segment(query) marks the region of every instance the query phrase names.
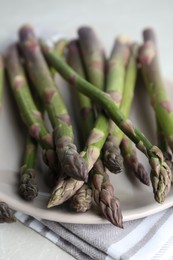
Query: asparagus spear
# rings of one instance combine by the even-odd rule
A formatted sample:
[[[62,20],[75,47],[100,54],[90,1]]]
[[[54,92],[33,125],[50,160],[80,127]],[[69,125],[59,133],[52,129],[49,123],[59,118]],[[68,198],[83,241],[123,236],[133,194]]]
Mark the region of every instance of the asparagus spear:
[[[81,188],[84,183],[85,182],[81,181],[68,177],[68,178],[60,180],[54,187],[53,191],[52,192],[48,203],[47,208],[51,208],[52,207],[57,206],[63,203],[70,198]]]
[[[106,92],[110,95],[118,108],[120,105],[123,93],[124,85],[124,81],[126,69],[126,65],[128,61],[130,54],[130,39],[126,36],[119,36],[116,40],[109,60],[108,61]],[[117,136],[118,129],[113,121],[109,120],[110,129],[109,134],[104,146],[103,153],[104,163],[107,168],[112,172],[116,174],[122,171],[123,165],[123,161],[120,152],[119,146],[119,142]]]
[[[173,149],[173,115],[172,110],[173,112],[172,106],[165,89],[160,70],[159,65],[157,54],[157,51],[155,45],[152,41],[146,41],[141,47],[139,53],[139,59],[142,66],[142,72],[147,91],[151,99],[153,108],[155,112],[158,121],[161,127],[170,147],[172,151]]]
[[[35,181],[35,177],[36,173],[35,168],[36,155],[37,149],[37,144],[35,140],[31,137],[28,134],[27,140],[25,154],[23,165],[21,168],[20,173],[20,180],[19,193],[24,199],[29,201],[34,199],[38,194],[38,187]]]
[[[128,137],[124,136],[122,140],[120,145],[122,154],[125,161],[128,167],[128,169],[130,168],[134,173],[136,177],[137,178],[144,184],[148,186],[150,185],[149,178],[149,177],[147,173],[144,168],[144,166],[140,163],[139,162],[137,157],[136,152],[131,141],[130,141]]]
[[[53,50],[46,45],[47,44],[42,41],[41,40],[42,50],[49,64],[55,68],[62,76],[65,79],[72,85],[77,88],[80,92],[89,97],[102,106],[106,111],[109,116],[119,127],[136,145],[148,158],[151,166],[151,179],[153,187],[154,196],[157,202],[162,203],[170,190],[171,178],[171,172],[164,160],[163,155],[159,148],[151,143],[137,128],[135,128],[130,120],[125,118],[125,117],[112,100],[109,95],[94,87],[93,85],[82,78],[70,67],[65,63],[63,62],[61,58],[56,55]]]
[[[5,202],[0,202],[0,223],[11,223],[16,221],[12,211]],[[2,107],[2,100],[4,85],[4,64],[2,55],[0,55],[0,110]]]
[[[0,223],[11,223],[16,221],[15,217],[14,216],[13,211],[9,208],[7,204],[3,202],[0,202]]]
[[[105,169],[100,159],[98,159],[94,166],[94,170],[92,170],[92,174],[91,180],[94,197],[96,203],[100,208],[103,215],[114,224],[122,226],[122,216],[120,207],[119,203],[117,199],[113,194],[113,187],[110,183],[109,176],[106,174]],[[72,198],[72,204],[73,208],[75,208],[79,211],[85,211],[90,208],[86,206],[91,206],[91,197],[87,196],[88,192],[86,192],[87,186],[86,189],[82,186],[78,191]],[[78,44],[74,40],[70,45],[68,56],[68,60],[70,60],[70,64],[75,71],[84,77],[84,73],[82,69],[82,66],[80,58]],[[90,125],[85,132],[85,137],[87,137],[89,132],[90,132],[93,125],[93,118],[90,113],[89,116],[82,120]],[[86,97],[79,93],[78,96],[80,100],[83,99],[87,101],[87,105],[90,107],[90,112],[92,111],[91,106],[90,100],[86,98]],[[86,103],[84,102],[80,102],[80,110]],[[87,197],[90,201],[90,203],[88,203]],[[84,129],[85,125],[82,124]],[[108,124],[105,125],[108,126]]]
[[[123,226],[122,219],[122,215],[120,206],[119,201],[114,195],[114,192],[113,187],[110,182],[108,174],[104,171],[104,168],[102,163],[99,159],[95,164],[93,169],[92,170],[92,180],[93,192],[94,200],[99,207],[100,207],[101,211],[106,218],[107,219],[114,225],[122,228]]]
[[[73,132],[71,122],[69,115],[63,100],[52,78],[48,67],[41,52],[39,45],[33,30],[30,26],[24,26],[20,29],[19,34],[22,48],[25,58],[27,62],[27,67],[29,75],[35,86],[35,90],[36,90],[41,99],[44,103],[54,130],[54,140],[56,148],[57,155],[60,162],[62,168],[67,175],[75,178],[79,180],[87,180],[87,168],[84,159],[79,156],[74,140]]]
[[[105,69],[105,58],[104,51],[102,45],[95,32],[91,27],[85,27],[87,26],[83,27],[80,27],[78,31],[80,48],[81,48],[82,55],[84,62],[86,73],[88,81],[99,88],[102,89],[104,88],[104,73],[103,73]]]
[[[85,143],[86,139],[87,139],[89,134],[92,129],[94,122],[94,117],[92,105],[90,99],[84,95],[78,92],[77,93],[76,92],[78,101],[80,113],[82,129],[81,129],[83,136],[83,143]],[[90,209],[91,205],[92,197],[92,190],[88,184],[84,184],[71,199],[71,208],[75,209],[78,212],[84,212]],[[68,43],[68,45],[67,60],[71,67],[83,77],[85,77],[85,73],[83,69],[82,62],[80,55],[79,47],[79,43],[76,39]]]
[[[172,174],[172,183],[173,181],[173,155],[171,150],[169,146],[168,145],[167,141],[159,124],[157,120],[157,132],[158,146],[161,150],[163,153],[163,155],[165,159],[165,161],[168,165],[171,170]]]
[[[159,123],[158,122],[157,118],[156,120],[157,124],[157,128],[158,144],[159,147],[162,151],[166,162],[170,168],[172,173],[173,173],[173,158],[172,153],[168,145],[167,141]],[[145,42],[150,41],[154,44],[154,45],[157,50],[157,41],[155,33],[153,29],[151,28],[146,28],[143,32],[143,38]]]
[[[125,136],[123,138],[123,134],[121,130],[115,126],[114,129],[116,135],[115,139],[117,144],[121,144],[121,149],[122,155],[128,166],[128,167],[132,169],[136,177],[143,183],[147,185],[149,185],[149,178],[142,164],[138,162],[138,160],[135,149],[134,150],[133,145],[130,140],[130,139]],[[135,83],[136,83],[137,68],[136,61],[138,46],[135,44],[133,44],[130,49],[131,49],[131,52],[129,60],[127,64],[126,73],[124,83],[124,90],[121,103],[120,108],[123,113],[125,117],[128,117],[130,110],[131,104],[133,99]]]
[[[85,68],[86,74],[90,82],[100,89],[104,89],[105,77],[104,78],[105,72],[105,58],[103,48],[95,33],[93,29],[89,27],[82,27],[78,30],[79,38],[79,42],[81,50]],[[85,146],[84,151],[81,153],[87,162],[89,171],[91,170],[94,164],[99,157],[102,148],[104,144],[108,134],[108,119],[103,113],[99,113],[98,117],[95,124],[94,128],[92,129]]]
[[[4,82],[4,69],[3,58],[0,54],[0,111],[2,107],[2,98],[3,94]]]
[[[92,196],[92,190],[88,184],[84,184],[76,193],[73,197],[72,197],[70,206],[71,208],[76,210],[76,212],[85,212],[91,208]]]
[[[21,115],[21,117],[28,129],[30,135],[38,141],[44,151],[44,161],[50,168],[54,173],[58,174],[59,168],[55,154],[53,144],[52,136],[47,130],[43,121],[42,116],[40,112],[37,108],[34,102],[29,89],[23,69],[20,63],[18,54],[16,44],[12,44],[8,49],[6,57],[5,62],[7,73],[10,83],[11,88]]]
[[[80,125],[84,126],[82,128],[83,142],[84,143],[88,137],[89,133],[91,130],[93,126],[94,122],[94,116],[93,111],[92,104],[90,99],[84,95],[78,92],[77,93],[77,97],[79,105],[80,115],[81,120],[82,124]],[[81,77],[85,78],[85,73],[83,69],[82,63],[79,51],[79,42],[76,40],[72,40],[74,41],[69,42],[68,46],[67,59],[68,63]]]

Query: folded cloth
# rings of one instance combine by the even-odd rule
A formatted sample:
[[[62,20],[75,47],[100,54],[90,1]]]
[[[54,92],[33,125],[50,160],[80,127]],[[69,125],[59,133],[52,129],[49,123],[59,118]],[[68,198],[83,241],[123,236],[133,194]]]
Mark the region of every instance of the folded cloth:
[[[129,259],[134,260],[144,259],[147,260],[161,260],[159,259],[169,260],[173,259],[173,231],[172,227],[173,219],[173,208],[168,209],[145,218],[126,222],[124,224],[124,229],[117,228],[110,224],[97,224],[92,225],[59,223],[46,220],[38,220],[19,212],[15,213],[16,218],[25,225],[34,230],[57,245],[77,259],[83,260],[94,259],[102,260],[103,259],[109,260],[113,259],[118,260],[118,259],[125,260]]]

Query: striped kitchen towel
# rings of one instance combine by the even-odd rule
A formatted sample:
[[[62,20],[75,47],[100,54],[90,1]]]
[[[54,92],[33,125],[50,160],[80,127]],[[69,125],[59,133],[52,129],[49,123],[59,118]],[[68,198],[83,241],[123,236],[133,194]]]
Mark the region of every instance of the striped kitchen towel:
[[[74,224],[60,223],[44,220],[38,220],[19,212],[15,213],[16,218],[25,225],[34,230],[57,245],[77,259],[83,260],[94,259],[102,260],[103,259],[109,260],[113,259],[118,260],[118,259],[125,260],[129,259],[132,260],[173,260],[173,230],[172,226],[173,222],[173,208],[171,208],[145,218],[126,222],[124,224],[124,229],[117,228],[110,224],[92,225]]]

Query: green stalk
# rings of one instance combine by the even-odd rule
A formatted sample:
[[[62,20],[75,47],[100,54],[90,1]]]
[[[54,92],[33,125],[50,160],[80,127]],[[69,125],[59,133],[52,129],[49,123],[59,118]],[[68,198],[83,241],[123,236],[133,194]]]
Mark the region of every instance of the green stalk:
[[[23,165],[20,170],[20,180],[19,193],[25,200],[29,201],[34,199],[38,194],[38,187],[35,181],[36,172],[35,167],[36,162],[37,144],[35,140],[36,139],[34,139],[28,135],[27,140],[25,152],[25,156],[23,161]]]
[[[163,153],[163,155],[165,159],[165,161],[169,167],[172,173],[172,183],[173,181],[173,155],[171,150],[164,135],[159,123],[158,122],[157,120],[157,134],[158,146],[161,150]]]
[[[9,208],[7,204],[3,202],[0,202],[0,223],[11,223],[16,222],[16,219],[15,219],[13,211]]]
[[[131,121],[124,116],[120,109],[115,105],[110,96],[107,95],[102,91],[94,87],[93,85],[82,78],[70,67],[65,63],[63,62],[61,58],[56,55],[53,50],[51,50],[42,40],[42,44],[41,42],[43,52],[49,64],[55,68],[62,76],[65,79],[72,85],[77,88],[80,92],[89,97],[94,101],[101,105],[106,111],[108,115],[119,127],[136,145],[149,159],[149,162],[151,166],[151,177],[153,188],[154,195],[157,202],[162,203],[170,190],[171,178],[171,172],[169,168],[163,159],[163,155],[159,148],[151,144],[141,131],[134,127]]]
[[[71,176],[79,180],[87,180],[87,168],[84,159],[78,154],[76,146],[74,143],[74,138],[73,131],[70,118],[65,104],[60,94],[56,85],[51,76],[51,74],[42,54],[37,40],[35,34],[30,26],[24,26],[20,29],[19,34],[22,48],[25,58],[27,62],[27,66],[28,72],[33,83],[36,91],[44,104],[47,111],[54,130],[54,140],[56,148],[56,151],[61,167],[68,176]]]
[[[109,126],[107,118],[104,114],[100,114],[97,119],[95,123],[94,127],[90,133],[90,134],[86,142],[84,150],[81,152],[81,156],[84,158],[87,163],[88,169],[89,172],[99,157],[101,152],[101,150],[106,140],[108,134],[109,128]]]
[[[114,126],[114,140],[116,145],[117,143],[117,147],[121,142],[121,150],[123,158],[126,163],[126,164],[133,172],[138,179],[143,183],[147,185],[149,185],[149,178],[142,164],[138,162],[138,160],[136,152],[130,139],[125,136],[124,135],[122,131],[116,126]],[[127,65],[126,70],[124,77],[124,89],[121,101],[120,108],[126,118],[130,115],[129,114],[134,94],[134,90],[136,82],[137,74],[137,65],[136,60],[137,58],[138,48],[137,44],[133,44],[129,50],[130,51],[129,56],[130,56],[128,61],[126,61]]]
[[[124,83],[124,88],[123,95],[120,106],[120,109],[123,114],[126,118],[129,116],[131,106],[134,94],[134,89],[136,84],[137,74],[137,64],[136,60],[137,60],[138,49],[138,45],[134,43],[131,47],[131,52],[129,60],[127,65]],[[117,132],[119,143],[119,145],[123,137],[124,133],[117,127]]]
[[[105,81],[105,57],[103,48],[96,34],[92,28],[88,27],[81,27],[78,31],[80,48],[81,50],[84,66],[87,77],[90,83],[94,84],[97,88],[103,90]],[[99,157],[103,146],[107,137],[108,133],[108,118],[104,114],[100,112],[93,128],[90,133],[85,146],[84,151],[81,152],[81,154],[86,161],[87,162],[89,171],[90,171],[95,163]]]
[[[158,145],[161,150],[162,151],[166,162],[170,168],[173,176],[173,157],[172,152],[169,147],[168,144],[167,139],[166,141],[165,135],[162,130],[160,124],[159,124],[157,119],[156,118],[157,125],[157,129]],[[157,46],[157,41],[155,33],[153,29],[151,28],[146,28],[143,32],[143,36],[144,42],[148,42],[148,41],[152,42],[155,47],[155,48],[158,53]]]
[[[89,134],[92,129],[94,122],[94,112],[92,106],[91,100],[87,97],[79,92],[77,92],[77,97],[79,105],[80,116],[82,127],[83,125],[82,130],[83,142],[85,142],[88,137]],[[83,69],[82,63],[79,51],[79,44],[77,40],[73,40],[68,44],[68,48],[67,59],[68,63],[81,77],[85,78],[85,73]]]
[[[0,54],[0,111],[2,107],[2,99],[3,95],[4,83],[4,65],[3,58]]]
[[[119,36],[116,40],[110,57],[108,61],[106,91],[112,98],[112,99],[119,108],[122,99],[124,87],[124,82],[126,71],[126,67],[130,54],[130,40],[125,36]],[[116,174],[122,171],[123,165],[123,161],[120,153],[119,144],[117,137],[118,128],[112,120],[109,120],[110,129],[109,130],[109,134],[104,146],[103,153],[104,163],[107,168],[112,172]]]
[[[42,115],[36,106],[32,97],[25,75],[22,67],[20,63],[19,57],[16,44],[13,44],[8,48],[6,56],[5,62],[7,73],[9,79],[10,85],[12,91],[22,119],[28,129],[29,134],[39,142],[44,152],[44,161],[52,171],[58,175],[59,167],[55,153],[53,145],[52,135],[47,130],[43,121]]]
[[[94,30],[90,27],[80,27],[78,31],[79,38],[79,42],[81,50],[87,77],[88,81],[92,83],[94,85],[101,89],[104,89],[104,73],[103,73],[105,69],[105,56],[104,52],[103,47]]]
[[[78,92],[76,93],[77,97],[78,105],[80,115],[80,119],[82,127],[81,131],[82,131],[83,142],[84,144],[93,126],[94,122],[94,117],[92,105],[90,99],[84,95]],[[76,193],[71,199],[71,205],[70,203],[71,208],[75,210],[77,212],[85,212],[91,208],[92,196],[92,190],[88,184],[84,184]],[[79,51],[79,42],[76,40],[72,40],[74,41],[69,42],[68,46],[67,59],[69,65],[78,73],[83,77],[85,78],[85,72],[84,72],[82,63]]]
[[[155,45],[152,41],[146,41],[141,47],[139,52],[139,56],[140,62],[142,66],[142,72],[144,80],[148,94],[150,97],[152,104],[154,110],[158,121],[166,138],[171,149],[172,151],[173,149],[173,111],[172,106],[166,91],[162,78],[159,66],[158,56],[157,55],[157,51]]]
[[[0,202],[0,223],[11,223],[16,221],[16,220],[14,216],[13,212],[8,206],[5,202]],[[0,53],[0,111],[2,108],[2,102],[4,86],[4,64],[3,57]]]

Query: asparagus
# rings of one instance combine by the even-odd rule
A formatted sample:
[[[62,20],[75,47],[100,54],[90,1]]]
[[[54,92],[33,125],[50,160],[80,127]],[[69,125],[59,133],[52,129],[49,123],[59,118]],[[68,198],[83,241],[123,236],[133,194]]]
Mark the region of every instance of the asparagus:
[[[160,125],[159,124],[157,119],[156,118],[157,125],[157,129],[158,145],[159,147],[162,151],[166,162],[170,168],[172,173],[173,173],[173,156],[171,151],[168,145],[167,141],[163,132]],[[143,32],[143,38],[145,42],[151,41],[154,45],[157,50],[157,41],[155,33],[153,29],[151,28],[146,28]]]
[[[8,206],[5,202],[0,202],[0,223],[11,223],[16,221],[15,217],[14,216],[13,212]]]
[[[70,206],[73,210],[74,208],[76,212],[85,212],[91,208],[92,198],[92,190],[88,184],[84,184],[76,193],[76,194],[72,197]]]
[[[123,138],[123,134],[122,131],[115,126],[114,128],[115,138],[117,145],[121,143],[121,149],[122,155],[128,166],[128,167],[132,169],[136,177],[143,183],[147,185],[149,185],[149,178],[142,164],[138,162],[138,160],[135,149],[134,149],[130,139],[125,136]],[[138,47],[136,44],[133,44],[130,49],[131,49],[131,54],[128,62],[127,65],[126,73],[124,83],[124,90],[120,107],[121,110],[126,117],[128,117],[131,105],[133,99],[135,83],[136,79],[137,70],[136,59]]]
[[[43,157],[45,162],[51,170],[54,173],[58,174],[59,168],[59,164],[57,163],[57,159],[55,153],[53,143],[52,136],[47,130],[43,121],[42,116],[40,112],[37,108],[31,95],[25,75],[18,56],[17,48],[16,44],[12,44],[8,49],[5,61],[5,65],[7,70],[7,74],[10,82],[10,86],[14,96],[22,119],[28,129],[29,134],[39,142],[44,152]]]
[[[37,145],[36,141],[28,135],[26,147],[24,160],[23,165],[20,170],[20,180],[19,193],[21,196],[23,198],[28,201],[33,200],[38,194],[38,187],[35,181],[35,177],[36,173],[35,166],[36,157]]]
[[[95,195],[94,197],[95,201],[101,210],[102,214],[109,220],[114,224],[122,226],[122,217],[120,207],[116,197],[114,197],[113,192],[113,187],[110,183],[109,177],[106,173],[103,165],[100,159],[98,159],[94,167],[95,170],[92,171],[91,184],[92,182],[92,188]],[[71,206],[79,211],[84,211],[88,210],[91,205],[91,197],[87,196],[88,192],[88,187],[82,186],[78,191],[72,198]],[[84,73],[82,69],[82,65],[80,60],[79,51],[78,45],[76,41],[72,41],[70,45],[68,57],[70,61],[70,64],[74,70],[84,77]],[[93,118],[91,112],[89,116],[83,119],[84,122],[88,123],[88,127],[85,128],[85,140],[93,126]],[[90,108],[90,112],[92,111],[90,100],[86,98],[86,97],[79,93],[78,96],[81,102],[79,102],[80,106],[80,109],[83,108],[86,103],[85,100],[87,101],[87,104]],[[103,126],[108,126],[108,124],[103,124]],[[86,124],[82,124],[84,129],[85,125]],[[99,121],[100,115],[98,119]],[[118,211],[118,216],[117,214]]]
[[[114,193],[113,187],[110,182],[108,174],[104,171],[104,168],[102,163],[101,160],[100,160],[95,163],[95,164],[92,170],[92,178],[93,192],[94,200],[99,207],[100,207],[101,211],[108,220],[114,225],[122,228],[123,226],[122,219],[122,215],[120,206],[119,201],[114,195],[113,193]]]
[[[103,48],[95,33],[92,28],[88,27],[82,27],[78,30],[79,38],[79,42],[82,53],[82,56],[84,63],[86,74],[90,82],[100,89],[104,89],[105,77],[104,78],[105,72],[105,60]],[[96,121],[95,125],[90,134],[88,138],[84,149],[81,153],[88,165],[88,170],[90,171],[100,155],[101,150],[104,144],[108,134],[108,118],[104,114],[100,112]]]
[[[157,132],[158,146],[161,150],[163,153],[163,155],[165,159],[165,161],[169,167],[172,173],[172,183],[173,181],[173,155],[171,149],[169,147],[165,137],[161,128],[157,120]]]
[[[81,77],[69,66],[48,47],[42,40],[41,42],[42,50],[49,64],[55,68],[62,76],[66,80],[79,91],[93,100],[102,106],[106,111],[109,116],[128,137],[136,144],[137,148],[141,150],[148,158],[151,166],[151,179],[153,188],[154,196],[157,202],[162,203],[170,190],[171,178],[171,172],[169,168],[165,162],[162,153],[158,147],[150,143],[150,142],[139,129],[135,128],[130,120],[126,118],[118,107],[114,103],[109,95],[98,89]]]
[[[0,54],[0,111],[2,107],[2,98],[3,94],[4,82],[4,69],[3,58]]]
[[[20,29],[19,34],[22,48],[25,58],[27,62],[27,67],[29,75],[35,86],[35,89],[44,104],[49,116],[51,122],[54,129],[54,140],[56,148],[56,151],[61,167],[66,174],[79,180],[87,180],[87,168],[84,159],[79,156],[74,140],[73,132],[70,118],[67,109],[55,83],[52,78],[48,67],[41,52],[39,45],[33,30],[30,26],[24,26]]]
[[[137,178],[144,184],[148,186],[150,185],[149,177],[147,173],[144,168],[144,166],[140,163],[139,162],[137,157],[136,152],[131,141],[125,135],[122,140],[120,145],[122,154],[125,161],[128,167],[128,168],[132,169],[136,177]]]
[[[164,85],[160,71],[158,59],[157,55],[157,51],[155,45],[152,41],[146,41],[141,47],[139,53],[139,58],[142,68],[142,72],[144,80],[147,90],[149,96],[150,96],[152,104],[154,110],[158,121],[161,127],[169,145],[172,151],[173,149],[173,114],[172,112],[173,110],[164,86]]]
[[[130,41],[128,37],[124,36],[119,36],[116,40],[109,60],[108,61],[106,92],[110,95],[118,108],[120,105],[123,93],[124,85],[124,81],[126,69],[126,65],[128,61],[130,54]],[[107,168],[112,172],[116,174],[122,171],[123,166],[123,162],[119,147],[119,142],[117,138],[117,134],[118,130],[115,124],[112,120],[109,120],[110,129],[109,134],[104,146],[103,153],[104,163]]]
[[[82,126],[83,144],[87,138],[93,126],[94,122],[94,117],[92,105],[90,99],[88,98],[84,95],[78,92],[76,92],[79,104],[80,116],[82,124]],[[80,212],[85,212],[91,208],[92,196],[92,190],[88,184],[84,184],[76,193],[71,199],[71,203],[70,205],[75,211]],[[82,63],[79,51],[79,42],[76,40],[72,40],[74,41],[69,42],[68,46],[67,59],[69,65],[77,72],[83,77],[85,77],[85,73],[83,69]]]
[[[79,104],[80,116],[82,122],[82,126],[83,142],[83,144],[88,137],[88,135],[92,128],[94,123],[94,116],[93,111],[92,104],[89,98],[82,94],[78,92],[77,91],[77,96]],[[82,62],[80,57],[79,48],[79,44],[77,40],[73,40],[68,44],[68,48],[67,59],[68,63],[80,76],[84,78],[85,77],[85,73],[82,66]]]
[[[103,74],[105,67],[105,58],[104,51],[102,45],[95,32],[91,27],[80,27],[78,31],[79,38],[79,42],[86,71],[87,78],[89,82],[101,89],[105,88],[104,87],[104,72]]]

